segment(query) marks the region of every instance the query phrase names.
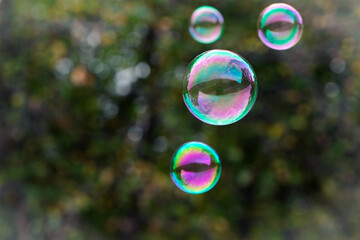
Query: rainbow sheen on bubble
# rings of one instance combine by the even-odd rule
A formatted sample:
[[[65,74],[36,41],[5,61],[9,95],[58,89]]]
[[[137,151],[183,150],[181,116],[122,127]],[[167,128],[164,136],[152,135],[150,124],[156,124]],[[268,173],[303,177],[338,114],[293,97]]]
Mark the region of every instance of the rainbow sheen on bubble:
[[[191,113],[200,120],[211,125],[226,125],[231,124],[243,118],[251,109],[256,99],[257,93],[257,82],[255,72],[247,61],[237,54],[226,50],[210,50],[199,55],[190,63],[184,76],[183,83],[183,97],[185,104]]]
[[[289,5],[282,3],[277,3],[269,6],[263,10],[259,17],[258,24],[258,34],[260,39],[264,44],[270,48],[277,50],[285,50],[290,48],[297,44],[301,37],[303,29],[303,22],[302,18],[300,14],[296,9]]]
[[[207,6],[203,6],[196,9],[193,13],[191,17],[189,30],[191,35],[197,42],[207,44],[212,43],[216,41],[221,37],[223,30],[223,25],[224,21],[223,17],[219,11],[213,7]]]
[[[174,154],[170,164],[170,174],[172,179],[176,186],[185,192],[193,194],[198,194],[206,192],[213,188],[219,180],[221,173],[221,162],[216,152],[209,146],[200,142],[189,142],[182,145]]]

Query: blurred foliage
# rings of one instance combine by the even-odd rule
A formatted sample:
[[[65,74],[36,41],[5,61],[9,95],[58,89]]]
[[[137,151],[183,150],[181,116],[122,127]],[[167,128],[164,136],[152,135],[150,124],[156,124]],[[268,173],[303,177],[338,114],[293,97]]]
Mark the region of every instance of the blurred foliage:
[[[275,239],[360,239],[359,219],[360,201],[359,179],[360,167],[360,104],[359,100],[360,80],[360,2],[356,0],[286,1],[299,10],[304,20],[304,33],[300,42],[291,50],[275,51],[267,48],[259,41],[256,30],[257,19],[261,11],[274,1],[225,1],[130,0],[87,1],[82,0],[0,0],[0,239]],[[181,97],[182,79],[186,66],[196,55],[213,48],[228,49],[239,53],[251,63],[258,77],[259,89],[258,98],[252,111],[238,123],[222,127],[209,126],[199,121],[188,112]],[[185,142],[193,140],[202,141],[214,147],[222,161],[223,171],[219,182],[210,192],[200,195],[189,195],[176,188],[169,177],[169,161],[176,148]],[[225,18],[225,30],[221,39],[212,45],[202,45],[194,41],[187,31],[192,11],[203,4],[217,7]]]

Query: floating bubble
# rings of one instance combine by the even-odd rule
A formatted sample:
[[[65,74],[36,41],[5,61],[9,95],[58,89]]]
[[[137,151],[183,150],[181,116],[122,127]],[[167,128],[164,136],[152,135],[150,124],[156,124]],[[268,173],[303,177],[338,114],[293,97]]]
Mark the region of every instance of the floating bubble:
[[[183,98],[186,105],[191,113],[200,120],[211,125],[227,125],[235,122],[243,118],[251,109],[256,99],[257,93],[257,82],[254,70],[246,60],[237,54],[226,50],[211,50],[198,55],[189,65],[183,80]]]
[[[200,142],[189,142],[182,145],[173,155],[170,165],[170,174],[172,179],[176,186],[187,193],[198,194],[208,191],[214,187],[220,178],[221,172],[221,163],[217,154],[210,146]]]
[[[270,48],[277,50],[285,50],[290,48],[294,46],[300,39],[302,34],[303,26],[303,22],[302,18],[300,14],[296,9],[289,5],[281,3],[277,3],[269,6],[263,10],[259,17],[258,24],[258,34],[260,39],[264,44]]]
[[[191,16],[191,20],[189,30],[191,35],[194,39],[200,43],[208,44],[217,41],[221,37],[223,29],[223,25],[224,19],[220,12],[216,9],[212,7],[208,6],[203,6],[196,9]]]

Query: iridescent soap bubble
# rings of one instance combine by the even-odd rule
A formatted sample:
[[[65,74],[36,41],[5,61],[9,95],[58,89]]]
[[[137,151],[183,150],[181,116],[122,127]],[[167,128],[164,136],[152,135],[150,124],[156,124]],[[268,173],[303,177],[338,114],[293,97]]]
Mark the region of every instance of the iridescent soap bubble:
[[[192,114],[200,120],[211,125],[227,125],[235,122],[243,118],[251,109],[256,99],[257,93],[257,82],[254,70],[246,60],[237,54],[226,50],[210,50],[199,55],[189,64],[183,80],[183,98],[186,105]]]
[[[300,14],[296,9],[289,5],[282,3],[277,3],[269,6],[263,10],[259,17],[258,24],[258,34],[260,39],[264,44],[270,48],[277,50],[285,50],[290,48],[294,46],[300,39],[302,34],[303,26],[303,22],[302,18]]]
[[[220,12],[216,9],[212,7],[208,6],[203,6],[196,9],[193,13],[191,17],[190,25],[189,30],[192,37],[197,41],[201,43],[207,44],[212,43],[216,41],[221,37],[223,29],[223,25],[224,19]]]
[[[170,165],[170,174],[172,179],[176,186],[187,193],[198,194],[208,191],[214,187],[220,178],[221,172],[221,162],[216,152],[209,146],[200,142],[188,142],[179,147],[173,156]]]

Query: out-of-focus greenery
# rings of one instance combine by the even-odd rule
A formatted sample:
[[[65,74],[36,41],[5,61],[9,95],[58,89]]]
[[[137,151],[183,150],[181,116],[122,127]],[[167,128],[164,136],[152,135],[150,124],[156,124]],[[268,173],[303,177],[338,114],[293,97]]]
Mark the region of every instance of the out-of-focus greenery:
[[[360,95],[360,2],[356,0],[285,0],[300,11],[304,20],[304,32],[301,40],[292,50],[276,51],[266,48],[258,38],[256,29],[259,12],[274,1],[253,1],[123,0],[92,1],[86,0],[0,0],[0,239],[260,239],[296,239],[317,240],[360,239],[360,153]],[[258,77],[259,91],[258,98],[251,112],[242,120],[229,126],[217,127],[204,124],[189,113],[182,100],[182,76],[187,65],[196,55],[213,48],[227,49],[239,53],[251,63]],[[189,195],[176,188],[169,177],[169,162],[172,154],[179,145],[192,140],[202,141],[214,147],[221,158],[223,169],[220,181],[210,192],[200,195]],[[187,31],[192,11],[202,5],[211,5],[220,10],[226,20],[222,38],[214,44],[202,45],[194,41]]]

